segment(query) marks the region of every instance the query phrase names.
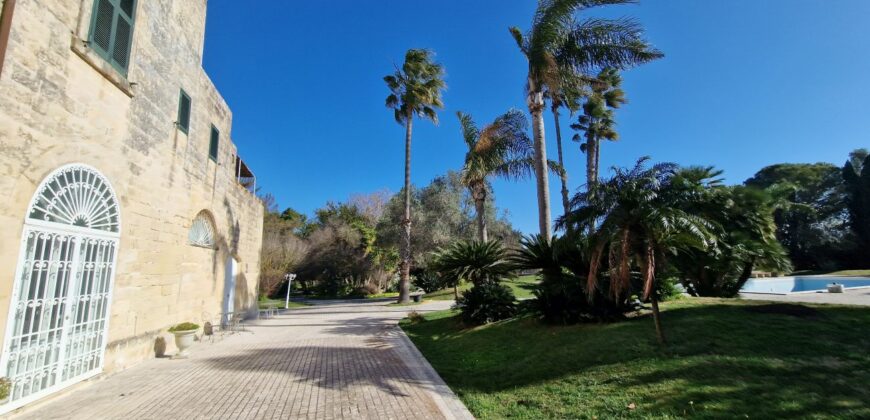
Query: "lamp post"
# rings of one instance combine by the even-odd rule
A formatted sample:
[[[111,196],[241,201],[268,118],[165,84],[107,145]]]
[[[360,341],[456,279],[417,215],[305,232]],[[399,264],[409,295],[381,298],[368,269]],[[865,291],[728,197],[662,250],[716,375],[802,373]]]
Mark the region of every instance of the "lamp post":
[[[289,301],[291,286],[291,282],[296,278],[296,274],[291,273],[287,273],[284,277],[287,282],[287,291],[285,305],[285,309],[289,309]]]

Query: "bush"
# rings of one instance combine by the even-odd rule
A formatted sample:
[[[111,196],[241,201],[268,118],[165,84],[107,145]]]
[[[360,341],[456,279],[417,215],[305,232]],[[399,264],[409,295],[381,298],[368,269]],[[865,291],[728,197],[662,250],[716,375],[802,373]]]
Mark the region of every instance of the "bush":
[[[457,299],[456,308],[460,310],[463,321],[469,325],[480,325],[509,318],[518,313],[514,294],[508,287],[492,282],[478,283]]]
[[[172,327],[167,331],[172,332],[181,332],[195,330],[199,330],[199,325],[194,323],[189,322],[185,322],[176,325]]]
[[[9,397],[12,386],[11,380],[6,377],[0,377],[0,400],[4,400]]]
[[[436,273],[432,271],[421,269],[413,271],[413,280],[412,282],[414,286],[423,290],[427,293],[431,293],[446,288],[445,281]]]
[[[535,291],[534,309],[539,313],[545,322],[556,324],[571,324],[581,322],[596,322],[622,319],[624,315],[636,309],[627,299],[614,300],[610,295],[608,286],[606,281],[601,281],[591,301],[587,295],[585,287],[585,279],[570,275],[561,275],[559,276],[545,276]]]
[[[416,311],[412,311],[407,314],[407,318],[408,318],[410,323],[413,324],[417,324],[426,321],[425,317],[421,314]]]

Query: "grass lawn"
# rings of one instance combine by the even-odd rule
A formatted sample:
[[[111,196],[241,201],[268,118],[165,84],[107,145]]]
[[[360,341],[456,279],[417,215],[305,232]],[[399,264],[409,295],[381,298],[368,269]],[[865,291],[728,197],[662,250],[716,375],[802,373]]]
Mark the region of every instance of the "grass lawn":
[[[265,300],[259,300],[258,303],[259,309],[266,309],[270,307],[285,308],[285,300],[271,299],[267,299]],[[289,308],[305,307],[310,305],[304,303],[291,301],[289,303]]]
[[[533,275],[528,275],[502,281],[503,284],[511,288],[518,299],[530,298],[534,296],[533,293],[534,287],[538,282],[537,277]],[[424,299],[431,300],[454,300],[454,292],[452,288],[448,288],[424,295]],[[459,290],[460,294],[473,286],[467,282],[460,285]]]
[[[619,323],[559,327],[543,325],[527,317],[471,329],[462,329],[454,311],[426,314],[428,321],[415,324],[403,320],[402,327],[447,383],[478,418],[659,418],[682,417],[723,418],[870,418],[870,308],[831,306],[810,306],[805,313],[787,314],[769,303],[696,298],[664,303],[663,323],[671,345],[664,351],[656,345],[652,320],[647,316]]]

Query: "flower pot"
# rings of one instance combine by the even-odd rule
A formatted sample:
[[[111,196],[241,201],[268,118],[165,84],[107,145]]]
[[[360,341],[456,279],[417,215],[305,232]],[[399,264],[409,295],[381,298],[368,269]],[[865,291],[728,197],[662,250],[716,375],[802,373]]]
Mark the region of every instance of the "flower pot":
[[[176,331],[172,332],[175,338],[175,342],[176,346],[179,350],[177,354],[172,359],[183,359],[189,357],[188,349],[193,345],[195,334],[197,330],[188,330],[186,331]]]

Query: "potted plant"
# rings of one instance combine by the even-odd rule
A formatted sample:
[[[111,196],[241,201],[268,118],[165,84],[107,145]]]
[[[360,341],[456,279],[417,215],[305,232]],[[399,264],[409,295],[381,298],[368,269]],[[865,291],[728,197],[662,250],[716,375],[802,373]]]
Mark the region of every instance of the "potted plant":
[[[175,343],[179,351],[173,358],[177,359],[189,357],[188,349],[193,343],[196,331],[199,329],[199,325],[189,322],[185,322],[176,325],[170,328],[169,332],[173,333],[175,338]]]
[[[11,391],[12,383],[7,377],[0,377],[0,404],[8,403]]]

